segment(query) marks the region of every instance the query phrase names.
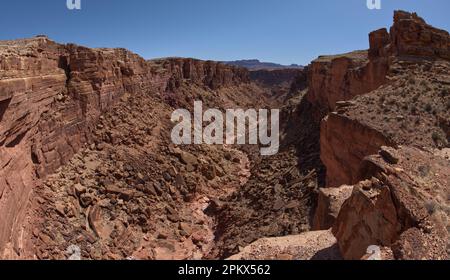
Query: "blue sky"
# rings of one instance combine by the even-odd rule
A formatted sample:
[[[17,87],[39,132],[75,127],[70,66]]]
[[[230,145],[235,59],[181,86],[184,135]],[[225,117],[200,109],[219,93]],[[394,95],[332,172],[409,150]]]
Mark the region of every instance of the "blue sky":
[[[431,24],[442,29],[450,30],[450,0],[382,0],[382,10],[368,10],[364,0],[183,0],[82,0],[82,8],[79,12],[66,9],[66,0],[13,0],[0,3],[0,40],[30,37],[39,34],[45,34],[55,41],[66,43],[71,42],[92,47],[125,47],[147,58],[175,56],[217,60],[228,60],[256,58],[261,60],[289,64],[293,63],[306,64],[319,55],[340,53],[358,49],[368,49],[368,33],[373,30],[391,25],[393,10],[398,9],[417,12]]]

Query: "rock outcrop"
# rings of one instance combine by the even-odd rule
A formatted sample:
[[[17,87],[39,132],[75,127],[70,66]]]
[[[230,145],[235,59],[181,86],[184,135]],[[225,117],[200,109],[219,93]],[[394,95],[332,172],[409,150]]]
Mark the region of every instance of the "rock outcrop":
[[[357,174],[359,166],[364,157],[376,153],[381,146],[412,145],[441,148],[448,145],[445,122],[450,118],[448,111],[448,71],[450,64],[443,51],[450,38],[446,32],[431,27],[415,15],[397,11],[394,17],[395,21],[390,34],[382,29],[371,33],[370,38],[371,49],[369,51],[370,63],[385,63],[386,67],[385,76],[373,72],[369,76],[384,77],[385,84],[374,83],[371,91],[356,89],[352,101],[345,101],[351,97],[337,97],[333,92],[349,92],[337,84],[330,90],[326,88],[318,91],[314,90],[314,72],[312,78],[312,90],[309,94],[320,92],[321,100],[335,99],[335,106],[324,105],[320,108],[330,108],[335,110],[322,121],[321,136],[321,158],[327,168],[327,186],[336,187],[343,184],[357,184]],[[433,34],[427,44],[427,48],[422,52],[417,51],[424,42],[409,33],[419,30],[424,34]],[[345,73],[328,71],[331,80],[339,80],[353,71],[348,69]],[[364,80],[363,85],[371,85],[370,80]],[[431,62],[428,55],[434,55]],[[354,84],[345,82],[345,86]],[[322,82],[317,84],[327,84]]]
[[[362,125],[360,122],[342,116],[337,113],[331,113],[322,121],[321,130],[321,157],[322,161],[327,168],[327,187],[337,187],[344,184],[353,184],[358,182],[358,172],[361,162],[365,156],[376,153],[381,146],[393,144],[389,139],[380,132],[370,127]]]
[[[342,253],[346,259],[359,259],[364,256],[368,247],[374,245],[385,247],[391,247],[396,259],[448,259],[447,250],[449,235],[447,229],[449,225],[448,208],[448,198],[450,182],[450,165],[449,161],[418,149],[407,147],[402,147],[398,150],[387,148],[383,148],[378,155],[367,157],[361,167],[361,179],[368,178],[354,186],[354,190],[351,196],[343,205],[333,229]]]
[[[450,118],[448,107],[448,86],[450,65],[447,54],[450,37],[447,32],[431,27],[415,14],[396,12],[394,16],[394,24],[389,34],[385,28],[370,33],[369,64],[376,61],[386,67],[384,82],[371,90],[355,90],[355,96],[339,97],[332,107],[328,101],[336,97],[333,92],[347,92],[338,82],[332,90],[310,91],[309,95],[319,92],[323,98],[311,99],[322,111],[333,110],[322,120],[321,135],[321,158],[327,169],[327,187],[343,187],[320,192],[315,221],[316,230],[328,227],[327,219],[334,224],[333,230],[344,259],[364,259],[370,246],[374,245],[391,252],[394,259],[448,259],[448,233],[448,172],[449,163],[443,151],[436,152],[437,157],[429,151],[448,147],[448,135],[447,122]],[[346,73],[328,71],[331,80],[340,80],[354,71],[348,68]],[[350,189],[354,190],[345,202],[332,194],[346,192]],[[344,82],[347,87],[355,82]]]
[[[435,58],[450,59],[450,43],[449,34],[447,31],[435,28],[428,24],[415,13],[411,13],[399,11],[394,14],[394,24],[390,31],[390,41],[393,54],[400,56],[413,56]],[[386,46],[389,41],[385,41],[384,44]]]
[[[334,110],[336,102],[349,100],[357,96],[374,90],[386,82],[386,76],[393,57],[418,57],[427,58],[450,59],[450,50],[449,33],[426,24],[424,20],[416,15],[401,11],[397,11],[394,16],[394,23],[389,34],[385,28],[372,32],[369,36],[370,47],[369,51],[359,51],[346,54],[331,56],[323,56],[312,62],[309,68],[309,86],[308,99],[315,104],[325,112]]]
[[[170,58],[168,59],[152,61],[157,64],[160,64],[171,73],[171,77],[168,83],[168,90],[172,91],[181,86],[183,82],[187,81],[191,84],[195,84],[208,87],[213,90],[226,86],[235,86],[243,83],[247,83],[250,81],[249,77],[249,73],[246,69],[228,65],[212,61],[203,61],[194,59],[176,58]]]

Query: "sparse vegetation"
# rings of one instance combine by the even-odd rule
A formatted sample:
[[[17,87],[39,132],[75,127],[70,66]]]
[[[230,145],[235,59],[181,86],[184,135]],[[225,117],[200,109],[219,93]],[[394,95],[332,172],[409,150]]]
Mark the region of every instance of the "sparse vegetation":
[[[425,203],[425,207],[430,215],[432,215],[438,211],[439,207],[438,203],[434,201],[429,201]]]
[[[418,170],[421,177],[423,178],[427,176],[428,176],[428,175],[430,171],[430,167],[428,166],[427,166],[421,165],[423,166],[419,166]]]
[[[432,133],[432,139],[435,143],[437,145],[440,147],[444,147],[448,144],[447,141],[447,140],[443,134],[439,132],[436,131]]]
[[[449,89],[446,88],[441,91],[441,96],[444,97],[449,96],[449,91],[450,93]]]

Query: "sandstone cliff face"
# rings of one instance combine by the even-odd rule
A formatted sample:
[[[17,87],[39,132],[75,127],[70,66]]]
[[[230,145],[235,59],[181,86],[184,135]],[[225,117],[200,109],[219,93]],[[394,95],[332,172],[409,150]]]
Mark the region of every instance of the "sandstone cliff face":
[[[447,54],[450,37],[447,32],[431,27],[415,14],[396,12],[390,33],[383,29],[372,32],[369,37],[370,41],[369,60],[386,63],[385,82],[369,92],[361,91],[349,101],[336,101],[333,111],[322,121],[321,134],[321,158],[327,169],[327,187],[337,187],[350,183],[353,193],[344,203],[337,197],[322,192],[316,216],[316,228],[320,229],[320,224],[339,212],[334,224],[333,230],[344,259],[363,259],[369,246],[376,245],[391,252],[394,259],[447,259],[448,233],[448,179],[449,169],[448,159],[434,156],[429,150],[448,148],[448,121],[450,117],[448,109],[448,86],[450,65]],[[328,90],[323,90],[322,104],[333,98]],[[339,193],[349,190],[347,185],[330,193]],[[329,76],[338,78],[349,74],[340,73]],[[397,147],[396,149],[381,146]]]
[[[311,77],[313,90],[309,94],[320,98],[314,100],[320,104],[327,103],[320,108],[330,108],[336,111],[323,120],[321,136],[321,157],[327,168],[327,184],[331,187],[336,187],[342,184],[353,184],[357,182],[356,174],[363,158],[374,153],[383,145],[394,146],[399,144],[416,145],[441,148],[447,146],[445,126],[437,127],[436,123],[444,124],[449,117],[447,104],[448,100],[447,88],[449,62],[445,58],[444,46],[450,39],[447,33],[431,27],[415,15],[397,11],[390,36],[384,28],[370,34],[371,49],[369,50],[370,64],[384,63],[387,68],[381,76],[373,71],[369,71],[372,77],[385,77],[376,81],[386,80],[386,84],[372,83],[364,78],[362,82],[368,88],[354,87],[353,93],[345,97],[336,97],[335,92],[345,93],[350,91],[337,84],[328,89],[315,90],[314,80],[318,80],[316,84],[328,85],[321,75]],[[339,81],[355,72],[351,69],[344,72],[324,71],[332,80]],[[425,34],[433,34],[428,41],[412,36],[416,29]],[[352,94],[354,100],[346,102],[337,100],[350,99]],[[418,51],[422,45],[427,46],[422,53]],[[427,59],[432,54],[435,60],[431,62]],[[345,85],[356,84],[344,82]],[[330,106],[329,100],[335,102]]]
[[[384,83],[387,70],[387,64],[385,59],[374,59],[369,60],[367,51],[358,51],[356,52],[334,56],[323,56],[312,62],[309,68],[308,78],[309,88],[307,97],[309,101],[315,105],[318,109],[324,113],[334,110],[337,102],[340,101],[350,100],[356,96],[372,91]]]
[[[31,39],[0,42],[0,242],[0,256],[6,247],[9,255],[14,250],[17,254],[23,246],[20,239],[23,220],[25,216],[30,194],[40,179],[53,172],[68,161],[89,139],[101,114],[107,111],[123,96],[144,92],[160,93],[169,90],[174,90],[181,80],[188,79],[207,87],[216,88],[234,83],[248,82],[248,71],[212,62],[205,62],[188,59],[169,59],[158,62],[145,60],[137,55],[123,49],[91,49],[74,45],[60,45],[43,36]]]
[[[313,222],[313,230],[317,230],[317,231],[329,229],[333,227],[335,223],[340,211],[342,206],[346,200],[350,198],[354,188],[353,186],[348,186],[344,185],[339,188],[323,188],[319,190],[318,200],[317,204],[318,206],[316,210]]]
[[[397,150],[388,148],[383,148],[378,155],[367,157],[362,164],[360,172],[361,176],[368,179],[355,185],[352,195],[343,205],[333,229],[342,253],[346,259],[359,259],[366,253],[366,249],[372,245],[391,247],[396,259],[447,259],[448,233],[447,229],[449,225],[448,212],[448,202],[450,165],[447,160],[417,149],[408,147],[403,147]]]
[[[334,56],[323,56],[312,62],[309,68],[309,86],[308,99],[324,112],[335,110],[335,102],[349,100],[357,96],[374,90],[386,82],[386,77],[392,56],[405,57],[415,56],[444,59],[450,59],[450,48],[449,33],[426,24],[424,20],[415,14],[399,11],[394,14],[394,23],[389,34],[385,28],[372,32],[369,36],[370,48],[368,52],[360,51]]]
[[[170,58],[162,61],[160,60],[154,61],[160,64],[172,74],[168,84],[168,89],[172,91],[181,86],[184,81],[189,81],[190,83],[208,87],[213,90],[217,89],[224,86],[235,86],[240,84],[249,82],[249,73],[246,69],[228,65],[212,61],[202,61],[194,59],[174,58]]]
[[[337,187],[346,184],[354,184],[358,182],[358,173],[361,162],[365,156],[376,153],[382,145],[394,145],[391,141],[380,132],[370,127],[364,125],[355,120],[350,119],[336,113],[331,113],[322,121],[321,130],[321,158],[323,163],[327,168],[327,187]]]

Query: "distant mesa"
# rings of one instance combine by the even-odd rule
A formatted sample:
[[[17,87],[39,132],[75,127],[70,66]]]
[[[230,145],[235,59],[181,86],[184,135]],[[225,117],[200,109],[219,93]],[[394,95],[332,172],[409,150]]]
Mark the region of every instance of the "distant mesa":
[[[262,62],[256,59],[250,59],[252,60],[247,60],[227,61],[223,62],[223,63],[235,66],[242,67],[246,68],[251,71],[262,70],[268,70],[289,69],[303,69],[304,67],[298,64],[284,65],[274,63],[266,62]]]

